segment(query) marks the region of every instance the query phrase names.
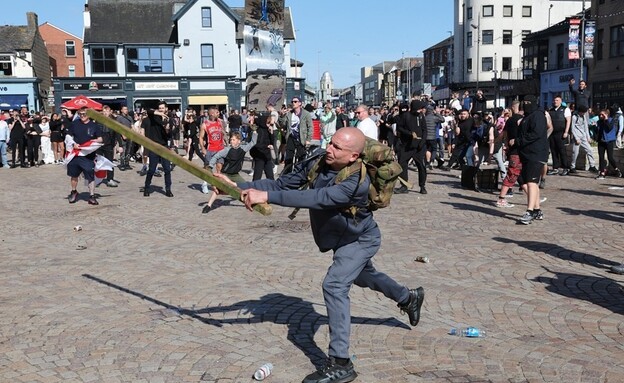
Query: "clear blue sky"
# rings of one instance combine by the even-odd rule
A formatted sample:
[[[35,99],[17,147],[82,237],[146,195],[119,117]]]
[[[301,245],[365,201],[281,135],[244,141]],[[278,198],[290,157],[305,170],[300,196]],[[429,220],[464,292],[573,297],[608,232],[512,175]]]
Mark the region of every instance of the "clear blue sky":
[[[400,59],[402,55],[415,57],[422,56],[422,51],[450,36],[449,32],[453,29],[453,0],[422,1],[398,0],[375,1],[371,0],[356,1],[352,0],[286,0],[286,6],[291,8],[297,36],[296,48],[298,60],[304,63],[301,74],[307,78],[310,85],[318,84],[319,75],[326,71],[331,72],[336,87],[348,87],[360,81],[360,67],[374,65],[381,62]],[[48,22],[78,36],[82,36],[84,0],[3,0],[0,15],[0,25],[26,25],[26,12],[33,11],[37,13],[40,24]],[[229,5],[235,7],[244,6],[244,0],[224,0]]]

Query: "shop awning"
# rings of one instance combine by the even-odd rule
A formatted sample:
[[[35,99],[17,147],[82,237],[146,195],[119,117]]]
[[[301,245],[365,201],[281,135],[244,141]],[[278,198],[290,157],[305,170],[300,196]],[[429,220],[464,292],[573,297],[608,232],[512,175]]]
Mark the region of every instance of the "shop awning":
[[[28,107],[28,95],[0,95],[0,109],[4,110],[5,109],[18,109],[24,106]]]
[[[201,96],[188,96],[188,105],[227,105],[228,101],[228,97],[225,95],[205,95]]]

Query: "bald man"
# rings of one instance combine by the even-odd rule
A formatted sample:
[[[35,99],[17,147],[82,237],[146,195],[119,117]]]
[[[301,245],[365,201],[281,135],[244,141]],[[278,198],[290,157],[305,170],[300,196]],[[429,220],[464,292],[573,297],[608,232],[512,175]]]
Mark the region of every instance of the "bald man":
[[[293,172],[283,175],[275,181],[265,179],[249,183],[237,184],[243,190],[241,198],[249,210],[256,204],[265,202],[289,207],[308,208],[314,239],[321,252],[333,251],[333,261],[322,284],[330,331],[329,359],[324,368],[309,375],[304,379],[303,383],[322,382],[351,382],[357,376],[350,358],[349,349],[350,327],[351,322],[349,292],[353,284],[380,292],[397,303],[402,312],[408,314],[411,325],[416,326],[420,318],[420,311],[424,298],[424,291],[422,287],[410,290],[373,267],[372,259],[380,247],[381,234],[371,212],[367,209],[370,180],[367,176],[361,183],[359,170],[336,184],[336,177],[341,170],[355,163],[365,147],[365,136],[358,128],[346,127],[337,131],[329,143],[326,151],[320,158],[319,174],[308,189],[300,190],[308,181],[307,176],[313,166],[319,161],[319,157],[305,160],[296,165]],[[346,210],[353,206],[358,207],[355,214]]]

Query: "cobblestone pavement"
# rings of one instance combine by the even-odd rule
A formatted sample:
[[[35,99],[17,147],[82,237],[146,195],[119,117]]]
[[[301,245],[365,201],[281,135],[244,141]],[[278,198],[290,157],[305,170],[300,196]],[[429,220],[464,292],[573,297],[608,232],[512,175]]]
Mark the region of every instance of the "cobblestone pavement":
[[[207,196],[200,192],[200,181],[178,168],[173,173],[173,199],[158,190],[146,199],[138,190],[144,180],[135,171],[116,172],[119,188],[98,187],[100,206],[87,205],[84,185],[80,181],[81,201],[68,205],[69,180],[61,166],[50,165],[35,169],[0,169],[0,308],[0,382],[251,382],[254,370],[266,361],[276,366],[267,382],[298,383],[326,353],[329,334],[320,285],[332,255],[319,253],[312,240],[306,212],[289,221],[290,209],[275,207],[271,217],[245,211],[241,203],[225,199],[209,213],[201,214]],[[421,323],[413,329],[394,303],[374,291],[352,288],[352,348],[360,382],[624,382],[624,276],[609,273],[609,266],[624,261],[624,189],[624,179],[595,180],[587,171],[568,177],[551,176],[547,180],[544,220],[527,226],[516,224],[526,205],[520,192],[510,201],[518,206],[503,210],[494,207],[496,195],[459,189],[458,172],[431,172],[426,196],[414,192],[394,197],[392,206],[375,214],[383,233],[382,251],[374,258],[378,267],[409,287],[424,286],[426,294]],[[486,331],[488,337],[476,339],[449,336],[450,327],[476,326]],[[414,262],[417,255],[429,256],[430,263]],[[163,178],[154,178],[155,187],[163,186]]]

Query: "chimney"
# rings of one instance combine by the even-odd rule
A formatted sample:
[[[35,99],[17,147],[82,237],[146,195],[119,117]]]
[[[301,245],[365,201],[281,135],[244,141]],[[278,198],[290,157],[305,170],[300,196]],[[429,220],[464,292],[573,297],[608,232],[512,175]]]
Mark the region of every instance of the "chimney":
[[[28,28],[31,30],[37,30],[38,26],[38,17],[36,13],[32,12],[27,12],[27,16]]]
[[[88,3],[85,3],[84,8],[83,18],[84,26],[85,29],[89,29],[91,25],[91,20],[89,8]]]

